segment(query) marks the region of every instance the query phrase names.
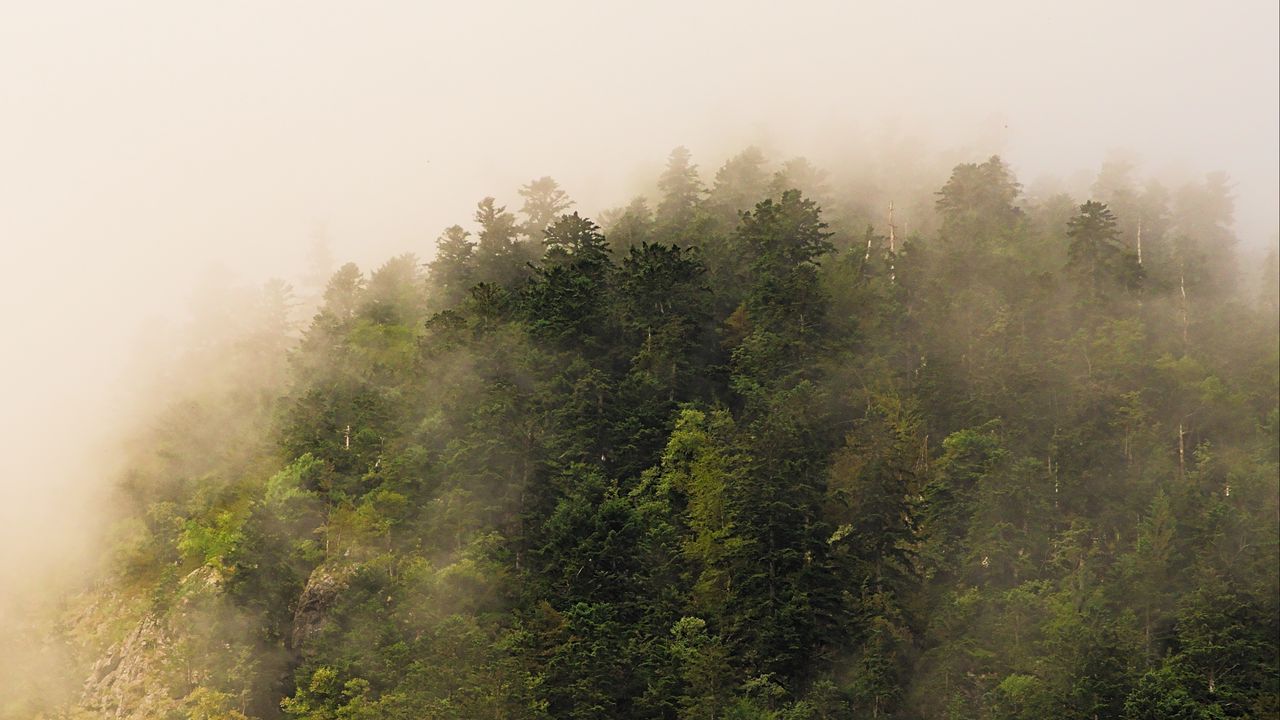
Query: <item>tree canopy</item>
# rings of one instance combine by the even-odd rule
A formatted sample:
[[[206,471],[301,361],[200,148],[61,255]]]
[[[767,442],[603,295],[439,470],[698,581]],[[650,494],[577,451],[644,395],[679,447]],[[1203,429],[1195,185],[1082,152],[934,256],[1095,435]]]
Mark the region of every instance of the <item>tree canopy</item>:
[[[120,490],[125,509],[104,581],[57,632],[87,660],[82,716],[341,719],[382,718],[646,718],[671,720],[873,718],[1262,718],[1280,713],[1280,529],[1276,291],[1248,294],[1232,259],[1228,186],[1218,177],[1173,193],[1136,184],[1128,167],[1109,166],[1097,184],[1098,199],[1028,198],[1001,158],[957,166],[936,196],[937,222],[888,246],[882,226],[863,229],[838,183],[803,159],[775,166],[754,147],[728,160],[705,188],[689,151],[677,147],[656,183],[656,209],[640,198],[596,224],[548,177],[522,187],[522,222],[489,196],[478,203],[471,225],[446,228],[425,268],[413,254],[394,258],[370,274],[350,264],[335,272],[301,337],[291,336],[283,288],[268,291],[256,342],[230,343],[222,393],[177,405],[140,445]]]

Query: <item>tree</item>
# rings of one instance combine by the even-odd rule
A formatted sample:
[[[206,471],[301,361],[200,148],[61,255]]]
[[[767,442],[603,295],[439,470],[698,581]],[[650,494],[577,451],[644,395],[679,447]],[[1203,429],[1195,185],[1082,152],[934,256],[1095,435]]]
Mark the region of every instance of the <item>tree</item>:
[[[543,260],[544,264],[573,264],[583,268],[607,264],[610,253],[609,247],[596,224],[575,212],[571,215],[563,215],[555,222],[547,226],[542,242],[545,250]]]
[[[431,278],[441,299],[441,304],[447,307],[454,305],[463,298],[466,291],[472,284],[475,276],[475,264],[474,259],[476,244],[467,238],[471,235],[460,226],[454,225],[445,230],[438,240],[434,259],[428,265]]]
[[[360,311],[361,315],[377,323],[388,325],[413,325],[424,313],[425,289],[420,264],[413,254],[404,254],[389,260],[371,274]]]
[[[804,381],[794,387],[772,392],[748,411],[750,419],[739,436],[743,471],[727,489],[728,509],[734,524],[730,542],[734,550],[727,560],[731,579],[724,636],[750,676],[773,676],[785,683],[807,677],[814,659],[812,649],[819,646],[820,607],[829,604],[821,595],[831,590],[825,557],[832,529],[820,516],[826,471],[827,424],[819,389]]]
[[[981,164],[961,164],[954,169],[948,181],[938,193],[937,208],[943,219],[940,237],[960,253],[983,253],[997,250],[1009,240],[1024,215],[1016,205],[1021,189],[1007,165],[996,155]]]
[[[551,177],[545,176],[520,187],[519,194],[525,199],[520,212],[525,216],[525,222],[521,231],[532,241],[539,242],[544,238],[545,230],[551,224],[574,204],[568,196]]]
[[[324,293],[324,304],[320,312],[338,323],[350,320],[354,315],[360,303],[360,297],[365,287],[365,280],[359,268],[353,263],[345,263],[330,279]]]
[[[1211,297],[1226,294],[1232,288],[1237,274],[1235,249],[1237,239],[1231,229],[1234,222],[1234,199],[1231,193],[1231,184],[1225,173],[1211,173],[1200,183],[1187,184],[1178,190],[1174,197],[1173,223],[1178,240],[1175,244],[1176,261],[1188,287],[1203,295]]]
[[[798,190],[805,196],[825,207],[830,204],[830,190],[827,183],[828,174],[823,170],[815,166],[803,157],[796,157],[785,162],[779,170],[775,172],[771,181],[769,194],[773,197],[779,197],[787,190]]]
[[[718,170],[706,201],[712,215],[726,227],[732,227],[736,221],[739,213],[748,210],[766,196],[768,189],[768,176],[764,168],[766,161],[762,152],[753,146],[731,158]]]
[[[707,631],[705,621],[696,617],[683,617],[670,629],[674,639],[674,653],[681,666],[681,676],[686,688],[679,700],[681,720],[714,720],[720,717],[730,701],[733,682],[727,652],[718,638],[710,635]]]
[[[895,398],[881,397],[873,400],[867,417],[860,420],[832,461],[825,499],[827,520],[835,529],[828,543],[853,564],[850,582],[868,585],[873,592],[888,592],[904,598],[914,574],[914,560],[919,544],[918,511],[915,499],[921,489],[915,473],[919,458],[918,415]]]
[[[778,339],[776,346],[764,336],[757,335],[757,348],[764,352],[752,360],[765,375],[773,375],[788,363],[799,359],[796,353],[812,343],[819,333],[828,301],[818,279],[817,270],[819,259],[834,248],[828,241],[830,235],[815,203],[793,190],[787,192],[777,201],[770,199],[759,203],[752,212],[744,215],[736,235],[751,262],[751,284],[744,306],[755,333],[765,333]],[[783,357],[776,356],[769,346],[782,351]]]
[[[1068,223],[1068,236],[1071,240],[1068,252],[1068,272],[1076,279],[1084,302],[1092,303],[1105,302],[1117,293],[1137,290],[1141,280],[1141,268],[1137,265],[1136,256],[1125,249],[1119,241],[1119,233],[1115,218],[1105,204],[1090,200],[1081,206],[1079,214]]]
[[[1174,571],[1176,522],[1168,497],[1161,490],[1152,501],[1147,514],[1139,524],[1137,538],[1133,552],[1126,560],[1126,569],[1135,590],[1134,597],[1138,599],[1139,613],[1143,628],[1143,643],[1149,664],[1160,656],[1168,639],[1159,636],[1160,628],[1165,625],[1173,609],[1170,581]]]
[[[644,197],[636,197],[625,208],[612,210],[602,216],[601,223],[605,230],[612,252],[616,255],[623,255],[630,249],[651,240],[655,229],[653,214]]]
[[[512,288],[525,276],[525,263],[531,259],[517,240],[518,230],[516,218],[502,206],[497,206],[493,197],[487,197],[478,203],[474,218],[479,227],[478,240],[475,250],[476,281],[494,283],[501,287]]]
[[[613,268],[606,241],[595,224],[576,213],[565,215],[547,229],[544,241],[545,251],[542,263],[521,295],[530,330],[536,335],[552,341],[597,350],[611,329],[607,321],[607,288]]]
[[[662,196],[657,211],[657,223],[665,233],[678,233],[692,223],[704,190],[695,165],[691,163],[691,155],[685,147],[676,147],[669,155],[666,168],[658,181],[658,186]]]
[[[710,319],[710,291],[705,282],[706,268],[696,252],[673,245],[644,243],[629,250],[618,272],[618,309],[624,329],[638,349],[633,361],[635,368],[650,373],[659,384],[666,387],[668,401],[674,401],[677,395],[685,395],[701,361],[708,361],[704,347]]]

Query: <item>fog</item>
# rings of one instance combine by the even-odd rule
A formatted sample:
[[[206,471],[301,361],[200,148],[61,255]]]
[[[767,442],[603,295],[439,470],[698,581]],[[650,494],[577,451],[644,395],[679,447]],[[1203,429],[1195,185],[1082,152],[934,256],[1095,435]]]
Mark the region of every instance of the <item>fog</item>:
[[[1000,152],[1028,187],[1047,176],[1084,189],[1107,154],[1123,147],[1150,173],[1190,178],[1221,169],[1234,181],[1241,244],[1262,248],[1276,233],[1280,115],[1276,2],[1232,2],[908,3],[437,3],[235,2],[9,3],[0,12],[0,264],[7,272],[0,293],[4,316],[0,434],[0,588],[53,586],[94,555],[92,528],[99,497],[119,459],[110,438],[135,420],[124,408],[136,406],[140,338],[184,319],[198,287],[212,283],[259,283],[277,275],[301,284],[319,237],[337,260],[371,266],[400,251],[428,256],[442,227],[469,219],[475,201],[488,194],[517,207],[516,187],[534,177],[553,175],[587,215],[621,203],[651,183],[671,147],[687,145],[707,176],[729,154],[756,142],[778,159],[801,153],[827,169],[873,164],[880,175],[923,173]]]

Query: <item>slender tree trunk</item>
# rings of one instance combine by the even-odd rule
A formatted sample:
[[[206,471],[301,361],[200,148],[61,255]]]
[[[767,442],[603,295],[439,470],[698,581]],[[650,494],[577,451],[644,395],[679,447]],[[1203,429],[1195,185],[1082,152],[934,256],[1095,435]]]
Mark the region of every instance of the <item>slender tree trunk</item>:
[[[896,228],[894,222],[894,204],[890,200],[888,211],[889,241],[889,261],[890,279],[891,283],[896,283],[896,269],[894,259],[896,252]]]
[[[1179,468],[1179,481],[1185,480],[1185,437],[1184,426],[1181,421],[1178,426],[1178,446]]]
[[[894,222],[894,205],[891,200],[888,207],[889,246],[889,253],[896,253],[896,228]]]
[[[1140,267],[1143,263],[1142,256],[1142,231],[1143,229],[1141,216],[1139,216],[1137,230],[1137,241],[1136,245],[1137,249],[1137,261]]]
[[[1187,352],[1189,319],[1188,308],[1188,298],[1185,285],[1185,267],[1180,273],[1181,314],[1183,350],[1184,354]]]

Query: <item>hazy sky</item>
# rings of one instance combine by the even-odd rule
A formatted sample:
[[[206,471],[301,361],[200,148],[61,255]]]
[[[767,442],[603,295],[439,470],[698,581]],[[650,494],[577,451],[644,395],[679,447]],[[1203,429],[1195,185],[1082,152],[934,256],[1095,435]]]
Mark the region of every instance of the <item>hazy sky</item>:
[[[1095,169],[1110,148],[1129,147],[1153,169],[1225,170],[1237,183],[1239,231],[1245,242],[1262,243],[1276,231],[1280,118],[1277,2],[851,2],[319,2],[10,2],[0,4],[0,251],[3,354],[0,366],[0,547],[14,546],[3,533],[44,522],[46,507],[86,472],[86,439],[107,423],[122,391],[114,382],[141,326],[155,316],[172,316],[212,264],[251,281],[299,270],[312,232],[323,226],[338,259],[373,264],[405,249],[427,254],[443,225],[468,221],[475,201],[490,193],[515,206],[517,186],[535,176],[553,174],[586,212],[622,202],[638,181],[656,173],[671,146],[687,144],[708,174],[724,153],[755,141],[824,160],[816,148],[915,135],[985,153],[999,149],[1023,180]]]

